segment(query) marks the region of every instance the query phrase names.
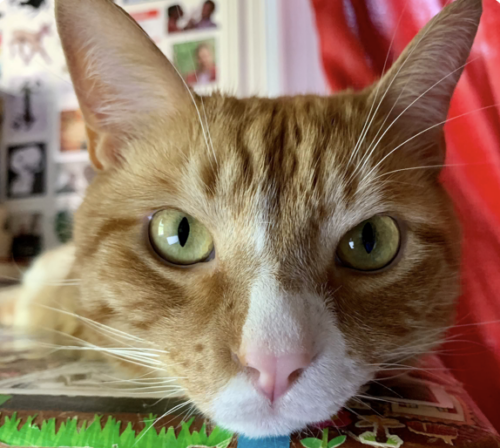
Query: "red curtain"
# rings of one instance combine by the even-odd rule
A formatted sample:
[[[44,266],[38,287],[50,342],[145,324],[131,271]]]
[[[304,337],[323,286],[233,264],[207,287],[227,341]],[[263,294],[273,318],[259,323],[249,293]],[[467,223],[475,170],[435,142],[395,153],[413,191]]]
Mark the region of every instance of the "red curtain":
[[[449,118],[457,117],[446,124],[447,149],[447,166],[442,173],[442,179],[454,201],[463,225],[463,292],[458,305],[457,325],[449,332],[449,340],[442,348],[441,357],[457,378],[463,382],[469,393],[496,428],[500,429],[500,6],[500,0],[483,0],[484,14],[470,60],[453,96]],[[387,54],[392,62],[423,26],[448,2],[444,0],[311,0],[314,6],[324,69],[332,91],[342,90],[348,87],[361,88],[371,83],[382,73]]]

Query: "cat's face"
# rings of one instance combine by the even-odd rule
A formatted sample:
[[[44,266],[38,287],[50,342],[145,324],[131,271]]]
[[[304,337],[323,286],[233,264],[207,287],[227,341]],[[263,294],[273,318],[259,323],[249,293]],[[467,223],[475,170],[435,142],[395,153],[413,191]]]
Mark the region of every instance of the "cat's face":
[[[99,20],[112,19],[133,36],[124,45],[144,45],[139,53],[113,40],[116,29],[88,54],[84,53],[92,40],[83,27],[70,27],[71,17],[80,14],[77,0],[58,0],[59,29],[89,129],[91,159],[102,172],[95,178],[77,215],[75,237],[78,264],[82,275],[82,301],[89,315],[102,323],[151,342],[164,351],[160,358],[167,371],[178,380],[197,407],[225,427],[252,436],[286,434],[332,415],[388,362],[403,365],[434,346],[449,322],[457,292],[460,238],[450,202],[438,180],[438,169],[414,169],[443,163],[444,145],[441,126],[414,136],[445,119],[448,102],[473,38],[480,8],[475,0],[460,0],[431,27],[422,52],[410,50],[378,86],[359,94],[345,94],[329,98],[309,97],[241,100],[220,95],[191,98],[166,61],[118,8],[105,0],[91,0],[100,11],[92,29],[101,29]],[[436,39],[449,37],[444,25],[451,19],[470,30],[455,48],[445,48],[447,54],[457,53],[433,75],[414,70],[408,53],[421,65],[433,51]],[[437,94],[415,99],[452,70]],[[110,67],[121,65],[138,71],[113,79]],[[403,85],[414,77],[417,88],[405,90]],[[93,73],[83,77],[87,65]],[[398,117],[406,108],[412,113]],[[170,95],[176,102],[164,101]]]
[[[153,128],[147,138],[129,144],[127,161],[118,169],[99,175],[91,186],[77,219],[76,240],[82,271],[84,301],[97,309],[102,321],[157,344],[170,353],[162,359],[200,408],[223,425],[250,434],[286,433],[309,423],[327,419],[377,371],[381,362],[403,362],[432,347],[449,321],[452,304],[456,296],[459,234],[448,201],[432,170],[389,172],[421,165],[410,155],[396,156],[376,170],[378,181],[366,176],[399,141],[384,144],[357,174],[353,171],[362,161],[346,164],[363,124],[358,118],[369,110],[364,97],[347,96],[340,98],[303,98],[272,100],[239,100],[214,97],[203,100],[217,163],[204,139],[196,116],[184,117],[170,126]],[[155,211],[174,209],[192,217],[204,225],[213,239],[214,253],[211,260],[183,268],[162,260],[150,245],[149,218]],[[383,269],[367,273],[342,265],[336,251],[344,234],[376,215],[394,217],[401,234],[399,254]],[[246,370],[233,357],[254,350],[277,356],[293,353],[309,355],[311,361],[287,393],[272,405],[254,386],[255,374]],[[360,151],[365,154],[372,134]]]

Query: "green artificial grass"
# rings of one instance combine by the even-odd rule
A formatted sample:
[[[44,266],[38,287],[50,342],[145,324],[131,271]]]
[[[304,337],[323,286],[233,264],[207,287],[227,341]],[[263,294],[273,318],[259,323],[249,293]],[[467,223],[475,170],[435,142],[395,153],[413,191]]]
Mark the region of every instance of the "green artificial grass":
[[[88,426],[85,420],[79,429],[77,418],[65,420],[56,433],[56,423],[54,418],[44,421],[40,428],[32,422],[36,416],[28,417],[26,422],[21,426],[21,419],[14,413],[12,417],[6,417],[4,423],[0,428],[0,441],[10,446],[35,447],[82,447],[101,448],[187,448],[191,446],[201,446],[226,448],[230,443],[233,437],[231,433],[216,426],[208,436],[205,425],[198,431],[189,431],[194,419],[183,423],[180,433],[176,437],[173,426],[167,429],[162,428],[159,434],[153,426],[155,419],[152,415],[146,422],[145,428],[138,434],[132,429],[131,423],[128,424],[124,431],[120,434],[121,423],[110,416],[103,428],[101,424],[101,417],[96,415],[93,421]]]

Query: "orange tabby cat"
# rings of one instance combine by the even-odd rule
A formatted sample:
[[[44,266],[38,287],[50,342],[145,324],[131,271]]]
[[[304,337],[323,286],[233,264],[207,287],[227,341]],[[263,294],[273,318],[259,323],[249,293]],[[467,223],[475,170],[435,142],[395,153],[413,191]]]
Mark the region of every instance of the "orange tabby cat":
[[[221,425],[249,436],[282,435],[330,417],[389,363],[403,367],[436,345],[451,320],[458,289],[460,235],[449,198],[437,178],[445,153],[443,129],[451,97],[469,53],[481,14],[481,0],[457,0],[430,22],[380,81],[361,93],[347,92],[330,97],[307,96],[239,99],[221,94],[202,97],[190,91],[166,58],[128,15],[110,0],[56,0],[58,28],[88,131],[90,159],[99,172],[77,213],[73,244],[43,256],[27,275],[17,301],[16,323],[35,329],[41,325],[72,334],[97,348],[121,345],[128,350],[108,352],[124,361],[128,352],[137,372],[155,371],[160,378],[170,375],[201,411]],[[62,287],[52,285],[65,278]],[[63,312],[52,310],[54,302]]]

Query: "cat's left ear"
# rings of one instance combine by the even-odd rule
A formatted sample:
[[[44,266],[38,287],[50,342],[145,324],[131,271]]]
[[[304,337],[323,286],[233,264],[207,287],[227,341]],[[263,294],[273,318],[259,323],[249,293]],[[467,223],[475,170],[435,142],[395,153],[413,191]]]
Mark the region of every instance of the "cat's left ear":
[[[369,103],[378,105],[382,98],[381,111],[383,116],[388,116],[386,127],[393,123],[399,134],[407,140],[415,136],[410,145],[429,149],[425,155],[429,161],[440,164],[445,160],[441,145],[434,142],[441,143],[443,126],[448,114],[451,98],[465,65],[476,34],[482,11],[481,0],[457,0],[446,7],[427,24],[413,40],[383,78],[369,90]]]
[[[121,150],[124,141],[141,137],[148,129],[148,124],[153,120],[168,120],[192,105],[191,93],[173,66],[134,20],[110,0],[56,0],[56,16],[59,33],[70,73],[86,124],[90,157],[96,169],[105,169],[119,164],[122,157]]]

